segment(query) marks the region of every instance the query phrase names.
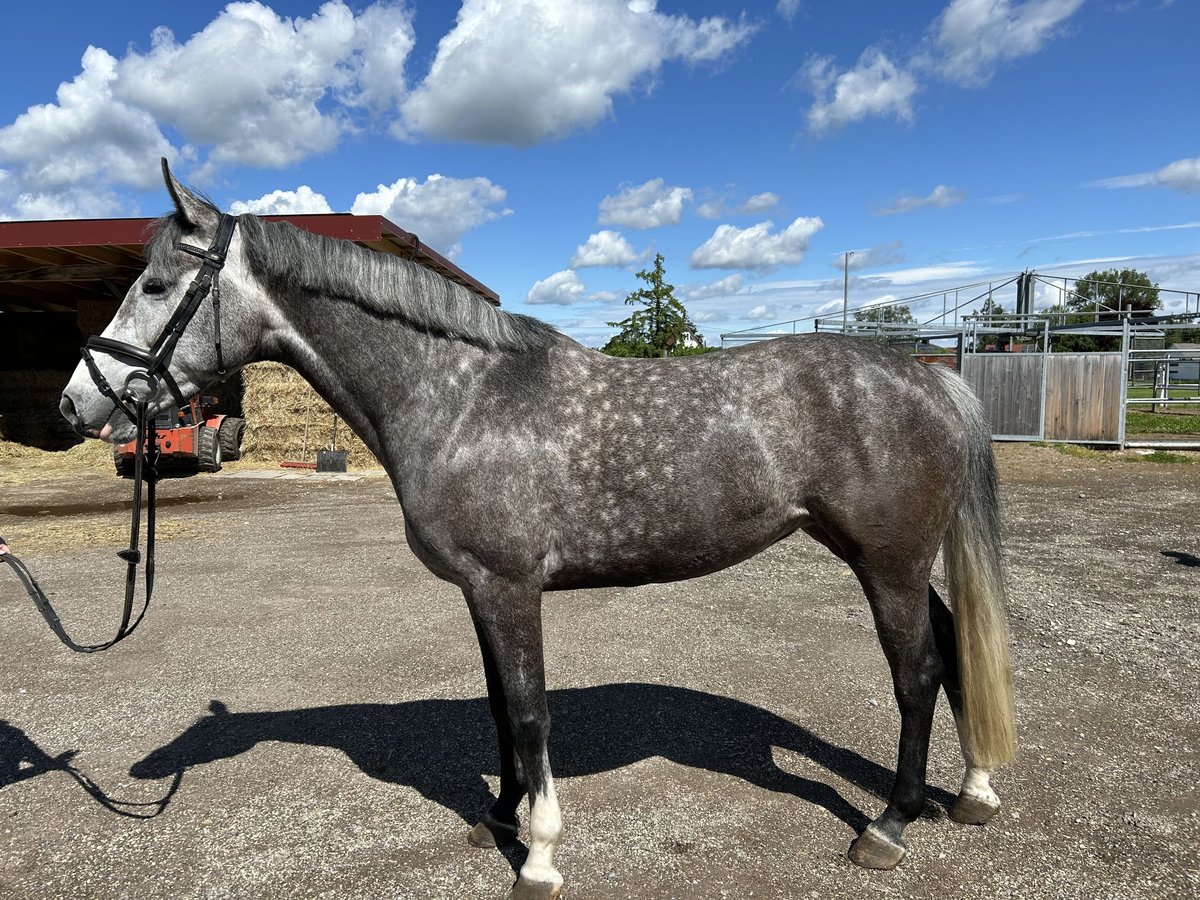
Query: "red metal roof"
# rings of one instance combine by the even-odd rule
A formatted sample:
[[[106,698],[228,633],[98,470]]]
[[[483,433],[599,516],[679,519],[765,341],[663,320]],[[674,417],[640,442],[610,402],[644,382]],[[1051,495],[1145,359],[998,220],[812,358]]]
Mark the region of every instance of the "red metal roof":
[[[82,298],[119,301],[144,267],[141,251],[150,237],[155,218],[0,222],[0,311],[76,311]],[[437,252],[421,244],[417,236],[403,230],[382,216],[341,214],[265,216],[270,221],[286,221],[317,234],[354,241],[373,250],[411,259],[458,283],[498,306],[498,295]]]

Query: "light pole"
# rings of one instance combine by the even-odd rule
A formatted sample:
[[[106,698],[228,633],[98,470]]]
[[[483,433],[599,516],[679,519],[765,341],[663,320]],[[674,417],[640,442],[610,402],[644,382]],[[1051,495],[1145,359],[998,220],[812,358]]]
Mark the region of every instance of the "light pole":
[[[842,333],[847,334],[848,289],[848,276],[849,258],[854,255],[854,251],[846,251],[844,257],[844,280],[843,303],[843,310]]]

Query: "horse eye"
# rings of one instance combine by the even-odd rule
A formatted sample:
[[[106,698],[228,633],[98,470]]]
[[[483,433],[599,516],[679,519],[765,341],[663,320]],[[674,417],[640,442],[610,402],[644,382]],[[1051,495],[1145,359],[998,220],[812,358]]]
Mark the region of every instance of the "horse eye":
[[[157,295],[166,293],[168,289],[166,282],[160,279],[153,278],[146,280],[143,284],[142,289],[144,293],[152,295]]]

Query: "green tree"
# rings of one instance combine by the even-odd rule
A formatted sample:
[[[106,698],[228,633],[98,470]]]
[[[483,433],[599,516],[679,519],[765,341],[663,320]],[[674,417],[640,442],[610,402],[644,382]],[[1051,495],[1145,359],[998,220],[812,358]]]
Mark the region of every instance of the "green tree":
[[[859,322],[867,322],[891,324],[915,324],[916,321],[908,305],[877,305],[854,311],[854,321]]]
[[[1133,316],[1149,316],[1162,307],[1157,284],[1153,283],[1146,273],[1129,268],[1091,271],[1076,282],[1074,293],[1067,295],[1064,302],[1050,308],[1049,313],[1065,313],[1064,324],[1082,324],[1096,321],[1098,308],[1101,322],[1118,322],[1113,311],[1132,311]],[[1061,352],[1090,352],[1120,350],[1120,339],[1116,337],[1074,334],[1068,331],[1055,335],[1052,341],[1052,349]]]
[[[1162,307],[1157,284],[1153,283],[1146,273],[1129,268],[1121,269],[1112,268],[1107,270],[1095,270],[1076,282],[1074,294],[1067,297],[1066,308],[1074,312],[1094,312],[1099,304],[1101,310],[1132,310],[1135,315],[1149,315]]]
[[[681,301],[674,294],[675,287],[665,281],[664,255],[657,253],[653,269],[638,272],[636,277],[646,282],[647,286],[632,292],[625,298],[625,303],[636,308],[626,320],[606,323],[621,330],[601,349],[605,354],[627,357],[657,357],[695,352],[689,348],[703,345],[703,338],[697,331]]]

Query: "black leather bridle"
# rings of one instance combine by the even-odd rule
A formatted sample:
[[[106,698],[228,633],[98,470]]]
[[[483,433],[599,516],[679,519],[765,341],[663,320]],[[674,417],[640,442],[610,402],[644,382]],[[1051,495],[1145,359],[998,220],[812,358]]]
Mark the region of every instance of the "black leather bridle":
[[[207,250],[180,242],[176,248],[201,258],[201,267],[156,341],[148,348],[99,336],[89,337],[80,354],[99,391],[127,416],[136,427],[133,498],[129,547],[116,554],[127,563],[125,599],[121,623],[114,638],[101,644],[81,645],[70,637],[41,587],[20,559],[10,553],[0,554],[0,562],[11,566],[53,632],[72,651],[88,653],[107,649],[131,635],[143,619],[150,604],[154,584],[155,515],[158,453],[155,423],[148,415],[149,405],[161,380],[181,407],[187,403],[169,369],[176,345],[207,295],[212,294],[218,375],[225,375],[220,330],[220,301],[219,274],[224,265],[237,220],[232,215],[222,214],[213,242]],[[137,568],[142,559],[139,543],[143,486],[146,490],[145,602],[137,617],[133,618]],[[135,367],[126,378],[120,394],[107,381],[94,359],[93,352],[106,354]],[[138,381],[146,383],[146,396],[138,397],[130,387]]]

